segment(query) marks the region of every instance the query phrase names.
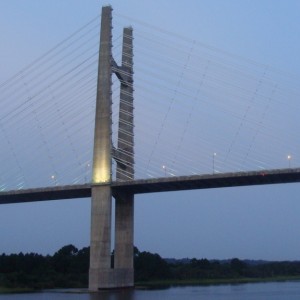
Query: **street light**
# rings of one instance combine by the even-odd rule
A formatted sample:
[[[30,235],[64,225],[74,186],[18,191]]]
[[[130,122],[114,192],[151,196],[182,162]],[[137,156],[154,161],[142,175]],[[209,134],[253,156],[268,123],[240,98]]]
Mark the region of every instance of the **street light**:
[[[213,175],[215,172],[215,158],[217,154],[217,153],[214,152],[213,155]]]
[[[87,163],[86,166],[85,179],[85,183],[87,183],[87,177],[89,172],[90,164],[91,163]]]
[[[55,175],[51,175],[51,179],[53,180],[55,186],[56,184],[57,186],[57,181]]]
[[[164,164],[162,167],[164,171],[165,177],[167,174],[166,166]]]
[[[292,156],[290,155],[287,156],[287,157],[289,164],[289,168],[291,168],[291,160]]]

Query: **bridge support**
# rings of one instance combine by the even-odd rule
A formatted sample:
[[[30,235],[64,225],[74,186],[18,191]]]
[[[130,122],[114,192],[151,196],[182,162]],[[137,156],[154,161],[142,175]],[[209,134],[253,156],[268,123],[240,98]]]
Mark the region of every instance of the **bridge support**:
[[[115,247],[114,266],[111,265],[111,224],[112,202],[111,176],[112,172],[112,151],[117,164],[117,171],[116,176],[117,180],[126,180],[133,179],[134,174],[133,167],[133,125],[132,48],[132,28],[124,28],[122,67],[117,66],[113,59],[111,51],[112,45],[112,11],[111,6],[102,7],[102,12],[99,59],[94,142],[93,172],[91,218],[90,268],[89,273],[89,290],[94,291],[111,288],[130,287],[134,285],[133,253],[133,224],[134,198],[133,194],[123,193],[114,196],[116,201]],[[111,94],[111,78],[113,71],[120,80],[121,86],[118,143],[117,149],[113,148],[111,139],[112,133],[111,107],[112,103]]]
[[[121,83],[120,95],[119,118],[118,145],[116,152],[117,170],[116,177],[117,181],[126,181],[134,179],[134,143],[133,120],[133,53],[132,28],[124,28],[123,35],[122,62],[122,66],[117,68],[116,74]],[[114,267],[115,269],[125,281],[121,283],[124,286],[134,286],[134,280],[133,258],[134,222],[134,194],[124,193],[115,194],[115,208],[116,212],[115,217],[115,244]]]
[[[111,261],[111,189],[109,185],[107,186],[93,186],[92,189],[91,221],[91,232],[90,255],[89,285],[89,290],[96,291],[100,288],[107,288],[114,287],[112,278]]]
[[[112,147],[111,138],[111,79],[111,49],[112,45],[111,38],[112,24],[111,26],[112,11],[111,7],[107,6],[102,8],[102,13],[99,58],[96,107],[95,124],[94,143],[92,189],[91,212],[91,230],[90,253],[89,288],[92,291],[96,291],[100,288],[108,288],[113,286],[111,278],[112,274],[111,265],[111,188],[111,151]]]

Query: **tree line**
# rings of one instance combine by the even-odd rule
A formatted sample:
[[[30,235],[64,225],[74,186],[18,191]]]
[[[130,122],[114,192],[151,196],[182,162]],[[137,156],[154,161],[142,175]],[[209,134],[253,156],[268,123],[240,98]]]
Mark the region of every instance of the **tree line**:
[[[200,283],[206,280],[220,280],[225,279],[236,280],[246,278],[250,279],[257,278],[271,278],[300,276],[300,262],[270,262],[252,263],[240,260],[236,258],[226,261],[210,260],[204,259],[166,260],[160,257],[160,255],[144,251],[140,252],[135,246],[134,256],[135,282],[144,284],[151,281],[159,281],[186,282],[191,281]],[[0,257],[0,287],[15,288],[50,289],[51,288],[82,288],[87,287],[88,283],[89,257],[89,247],[85,247],[80,250],[72,245],[66,245],[52,255],[45,256],[34,253],[25,254],[21,253],[7,255],[3,253]],[[112,268],[113,266],[113,252],[112,254]]]
[[[87,247],[78,250],[74,245],[68,245],[63,247],[52,256],[48,255],[44,256],[36,253],[22,254],[24,253],[6,255],[5,253],[0,256],[0,286],[10,288],[22,288],[45,289],[69,287],[83,287],[87,286],[88,282],[89,254],[89,248]]]

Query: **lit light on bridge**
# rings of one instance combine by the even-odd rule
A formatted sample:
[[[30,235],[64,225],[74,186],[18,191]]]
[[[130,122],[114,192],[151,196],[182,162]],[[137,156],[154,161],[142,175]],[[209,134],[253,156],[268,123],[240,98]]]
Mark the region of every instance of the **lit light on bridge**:
[[[287,156],[288,163],[288,167],[291,168],[291,162],[292,156],[290,155]]]

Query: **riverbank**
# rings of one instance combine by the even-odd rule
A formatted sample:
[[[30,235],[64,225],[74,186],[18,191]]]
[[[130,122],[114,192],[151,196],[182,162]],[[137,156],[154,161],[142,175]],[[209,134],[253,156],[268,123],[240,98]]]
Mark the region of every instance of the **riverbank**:
[[[15,293],[13,294],[22,293],[31,293],[36,292],[36,290],[31,288],[14,288],[0,287],[0,294],[10,294]]]
[[[186,280],[157,280],[141,282],[136,282],[134,288],[138,290],[149,289],[162,289],[172,287],[204,286],[215,285],[230,285],[234,284],[257,283],[267,283],[300,281],[300,276],[282,276],[280,277],[258,278],[236,278],[218,279]],[[7,294],[30,293],[40,292],[44,290],[40,290],[29,288],[14,288],[0,287],[0,294]],[[70,293],[70,289],[59,289],[60,293],[62,291]],[[88,293],[87,287],[80,290],[85,292],[82,293]],[[48,292],[58,290],[55,288],[51,289],[47,289]],[[75,289],[77,294],[79,292]]]
[[[300,276],[277,276],[279,277],[257,278],[237,278],[215,279],[205,279],[197,280],[199,279],[183,280],[158,280],[139,282],[135,282],[135,288],[140,289],[149,288],[153,288],[157,287],[158,288],[174,286],[190,286],[213,285],[233,284],[254,283],[275,282],[296,281],[300,281]]]

